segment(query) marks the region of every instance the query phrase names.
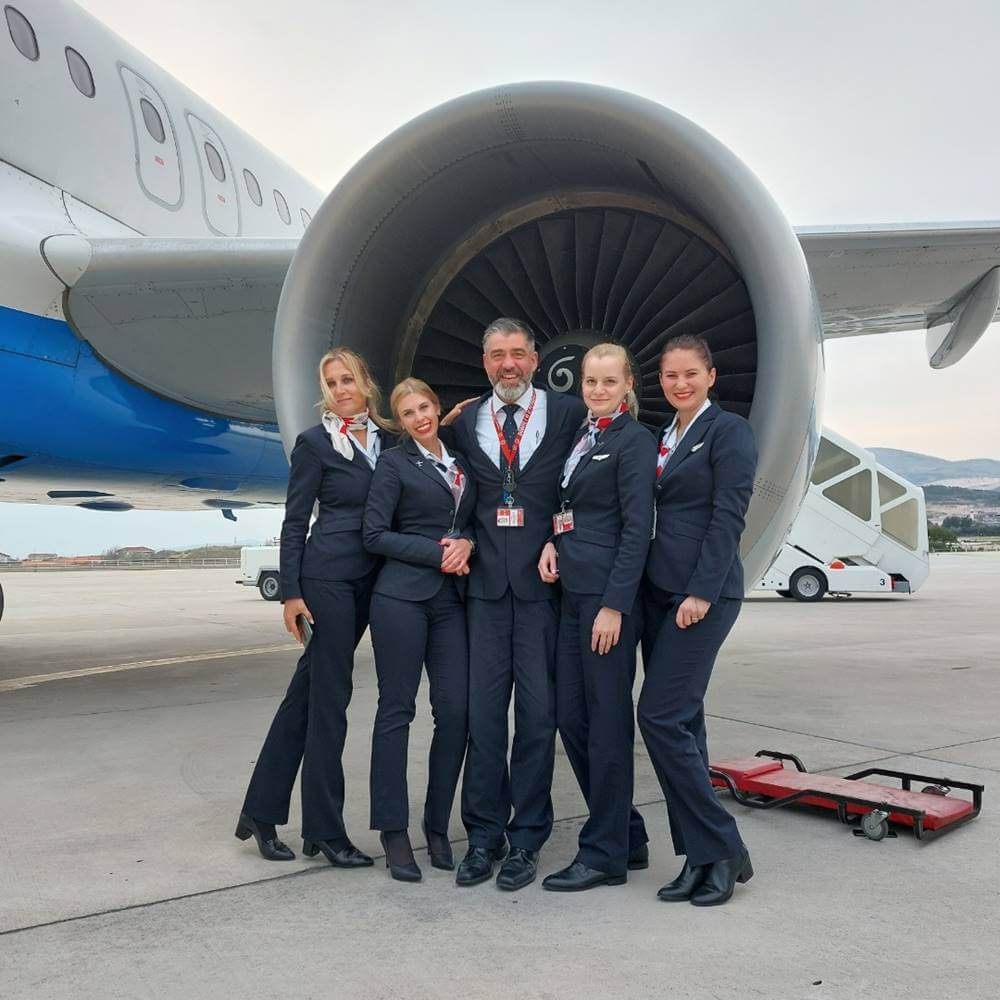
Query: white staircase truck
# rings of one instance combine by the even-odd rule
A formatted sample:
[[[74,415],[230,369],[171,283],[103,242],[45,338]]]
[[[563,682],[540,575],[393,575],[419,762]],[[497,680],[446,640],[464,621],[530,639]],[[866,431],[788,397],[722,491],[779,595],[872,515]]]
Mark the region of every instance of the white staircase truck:
[[[877,463],[873,454],[824,427],[810,485],[798,515],[776,559],[753,589],[778,592],[781,596],[809,602],[820,600],[825,594],[844,595],[859,593],[914,593],[930,574],[926,512],[923,490]]]

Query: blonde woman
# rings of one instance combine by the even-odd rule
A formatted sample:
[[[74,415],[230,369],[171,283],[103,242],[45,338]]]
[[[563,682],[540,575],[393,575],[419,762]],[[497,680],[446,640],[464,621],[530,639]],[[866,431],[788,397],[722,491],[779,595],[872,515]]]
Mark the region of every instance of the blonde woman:
[[[637,406],[629,357],[620,345],[605,343],[588,350],[581,364],[582,397],[589,411],[563,467],[559,493],[560,508],[553,517],[553,540],[545,545],[538,565],[542,581],[563,583],[556,661],[556,717],[558,729],[591,814],[581,831],[575,861],[543,880],[545,890],[569,892],[625,883],[628,870],[648,867],[647,835],[641,816],[632,808],[634,723],[632,695],[637,638],[638,592],[652,532],[656,444],[650,432],[636,421]]]
[[[347,348],[335,348],[322,357],[318,370],[322,395],[320,423],[299,434],[292,451],[284,522],[281,530],[280,569],[285,628],[300,642],[304,640],[300,621],[307,620],[313,630],[259,754],[236,830],[239,840],[254,837],[262,857],[274,861],[294,859],[294,854],[277,836],[275,826],[287,823],[291,791],[301,762],[303,852],[311,857],[321,852],[334,867],[353,868],[372,865],[372,859],[352,845],[343,822],[344,784],[342,756],[347,726],[346,711],[352,695],[353,653],[368,624],[370,600],[379,562],[362,543],[362,515],[379,452],[394,443],[388,424],[378,416],[379,391],[362,357]],[[318,503],[318,518],[309,530],[310,516]]]
[[[434,726],[428,761],[428,780],[422,825],[433,867],[452,871],[454,860],[448,836],[449,821],[467,742],[468,686],[468,649],[465,607],[465,584],[476,537],[469,522],[475,509],[476,491],[463,456],[449,452],[437,435],[441,404],[432,389],[419,379],[409,378],[398,384],[391,395],[391,409],[403,433],[403,444],[384,453],[375,472],[364,516],[364,543],[371,553],[385,557],[372,600],[371,632],[380,692],[372,740],[371,777],[371,827],[379,831],[391,877],[401,881],[420,881],[422,874],[414,858],[408,834],[409,800],[406,778],[409,728],[415,714],[415,700],[423,668],[427,671]]]

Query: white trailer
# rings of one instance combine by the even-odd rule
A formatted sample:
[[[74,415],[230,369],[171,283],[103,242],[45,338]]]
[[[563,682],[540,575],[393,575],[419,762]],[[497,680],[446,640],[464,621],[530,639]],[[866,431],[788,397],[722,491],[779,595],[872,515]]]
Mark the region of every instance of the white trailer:
[[[777,557],[754,589],[774,592],[802,601],[819,601],[825,594],[846,595],[857,593],[914,593],[929,575],[929,554],[924,490],[878,464],[873,454],[825,428],[810,483],[801,509]]]
[[[235,582],[245,586],[256,587],[265,601],[276,601],[281,599],[279,568],[279,546],[274,545],[266,546],[245,546],[241,548],[240,561],[241,577]]]

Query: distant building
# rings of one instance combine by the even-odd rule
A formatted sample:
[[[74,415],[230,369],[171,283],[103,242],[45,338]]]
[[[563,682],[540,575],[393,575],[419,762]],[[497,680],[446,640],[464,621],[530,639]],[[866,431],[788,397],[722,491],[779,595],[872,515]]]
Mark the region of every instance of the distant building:
[[[58,558],[57,554],[53,553],[29,553],[24,560],[27,562],[47,562],[52,561]]]
[[[116,556],[121,559],[144,559],[153,556],[155,553],[153,549],[143,546],[129,546],[117,549]]]

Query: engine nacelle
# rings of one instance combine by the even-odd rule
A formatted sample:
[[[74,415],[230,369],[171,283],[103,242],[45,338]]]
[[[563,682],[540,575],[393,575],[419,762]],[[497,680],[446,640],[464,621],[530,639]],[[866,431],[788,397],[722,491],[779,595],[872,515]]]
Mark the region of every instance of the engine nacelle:
[[[748,416],[758,438],[759,467],[742,547],[748,585],[770,565],[799,506],[818,445],[822,347],[820,316],[808,269],[796,236],[762,184],[732,153],[692,122],[650,101],[604,87],[567,83],[533,83],[500,87],[463,96],[420,116],[382,141],[345,176],[319,209],[297,250],[282,291],[274,338],[274,392],[285,449],[316,417],[318,358],[334,344],[359,349],[387,389],[411,372],[437,387],[445,405],[487,388],[481,360],[481,331],[501,314],[526,319],[538,334],[542,382],[555,391],[575,390],[581,354],[595,342],[614,339],[629,348],[638,370],[641,419],[654,426],[670,415],[656,380],[659,348],[668,337],[682,333],[701,333],[712,346],[718,371],[717,400],[723,407]]]

